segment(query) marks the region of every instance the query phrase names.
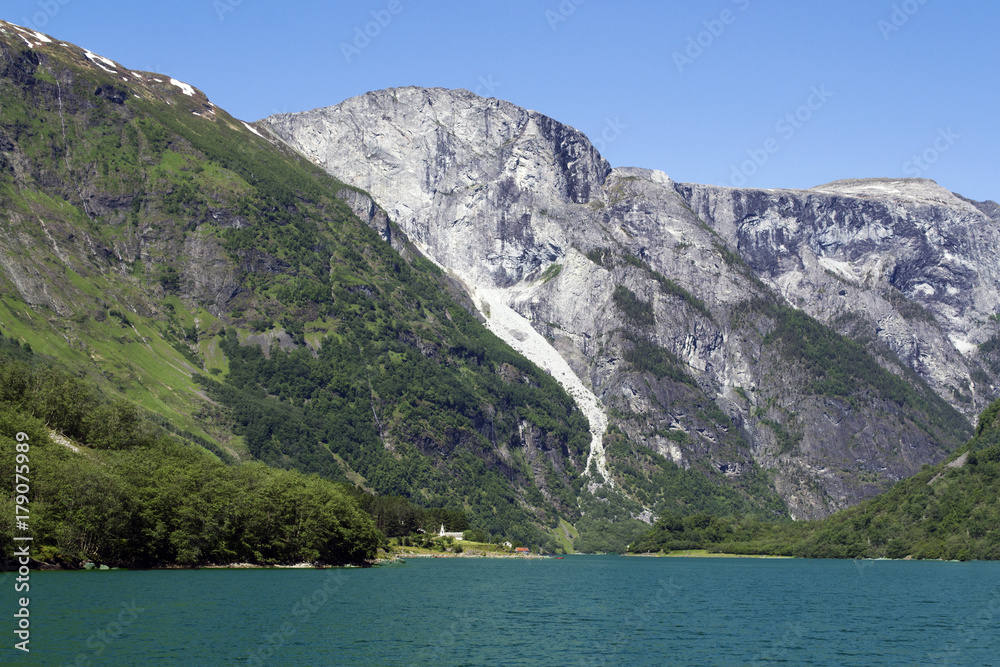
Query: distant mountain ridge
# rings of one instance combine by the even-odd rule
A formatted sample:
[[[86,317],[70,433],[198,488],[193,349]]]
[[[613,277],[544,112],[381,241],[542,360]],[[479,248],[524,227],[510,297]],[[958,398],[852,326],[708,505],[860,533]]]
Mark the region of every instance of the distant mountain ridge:
[[[633,543],[631,549],[637,552],[703,548],[726,553],[778,555],[819,558],[869,558],[968,560],[1000,560],[1000,432],[997,421],[1000,405],[999,400],[994,402],[980,416],[975,436],[944,462],[926,467],[914,476],[902,481],[887,492],[820,521],[776,526],[753,520],[725,519],[694,516],[681,520],[674,516],[664,516],[644,538]]]

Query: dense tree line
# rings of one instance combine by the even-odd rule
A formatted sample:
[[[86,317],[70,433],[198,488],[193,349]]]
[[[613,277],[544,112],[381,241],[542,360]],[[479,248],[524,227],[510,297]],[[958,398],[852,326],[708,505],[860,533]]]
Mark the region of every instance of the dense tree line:
[[[651,302],[643,300],[628,288],[623,285],[617,285],[612,295],[613,301],[628,321],[636,327],[645,328],[652,327],[655,323],[655,314]]]
[[[382,538],[373,520],[332,482],[297,472],[271,469],[259,462],[228,467],[198,448],[182,443],[145,419],[138,409],[125,401],[105,399],[68,374],[36,363],[22,348],[14,357],[0,352],[0,482],[6,490],[0,499],[1,511],[14,516],[15,435],[21,431],[29,436],[30,528],[36,554],[50,561],[77,564],[85,559],[132,567],[244,562],[270,564],[298,562],[357,563],[374,557]],[[49,430],[60,431],[88,447],[76,453],[50,439]],[[0,548],[12,554],[14,530],[9,520],[0,531]],[[19,347],[6,340],[5,348]]]
[[[373,518],[378,529],[388,538],[414,535],[421,531],[428,533],[437,533],[443,525],[447,532],[462,532],[470,530],[469,518],[465,510],[442,508],[424,508],[415,504],[407,498],[400,496],[378,496],[364,492],[356,487],[345,488],[345,492],[353,496],[360,507]]]
[[[634,337],[626,334],[626,338],[631,341],[631,347],[624,350],[624,359],[631,365],[635,372],[642,373],[648,372],[652,374],[659,380],[666,378],[679,383],[687,384],[693,387],[698,387],[695,379],[685,371],[684,365],[672,352],[652,342]]]
[[[703,549],[759,537],[768,525],[752,518],[718,517],[704,512],[700,512],[684,517],[668,512],[659,518],[652,530],[629,549],[634,552],[644,552]]]
[[[656,513],[674,513],[680,516],[686,516],[701,511],[717,516],[744,515],[764,520],[776,520],[787,515],[787,507],[771,486],[766,472],[758,467],[749,465],[736,481],[713,480],[712,476],[722,476],[717,470],[685,469],[656,452],[633,444],[618,429],[611,429],[604,442],[611,466],[618,477],[631,495]],[[728,418],[722,413],[722,418],[728,424]]]

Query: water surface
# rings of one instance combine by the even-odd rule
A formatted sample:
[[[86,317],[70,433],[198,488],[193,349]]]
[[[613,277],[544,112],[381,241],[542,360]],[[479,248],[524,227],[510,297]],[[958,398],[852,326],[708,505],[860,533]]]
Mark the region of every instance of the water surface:
[[[31,574],[32,653],[26,656],[4,645],[2,664],[107,665],[692,665],[791,664],[802,665],[995,664],[1000,653],[1000,563],[664,558],[573,556],[561,560],[419,559],[375,569],[40,572]],[[16,610],[12,591],[5,597],[8,620]],[[13,589],[10,574],[1,585]]]

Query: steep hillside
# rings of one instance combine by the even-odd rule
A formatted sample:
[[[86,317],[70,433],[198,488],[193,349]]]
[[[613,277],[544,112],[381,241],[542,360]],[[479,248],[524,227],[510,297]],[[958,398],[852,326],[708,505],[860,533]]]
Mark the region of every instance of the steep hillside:
[[[810,193],[745,191],[678,184],[661,172],[630,168],[612,169],[582,134],[538,113],[464,91],[404,88],[369,93],[330,108],[271,117],[264,122],[281,138],[344,182],[365,189],[421,250],[460,280],[492,331],[554,374],[567,364],[586,391],[572,391],[582,405],[597,404],[610,425],[601,443],[613,489],[645,510],[693,512],[692,504],[661,499],[649,482],[667,463],[748,494],[770,479],[796,518],[820,517],[869,497],[942,458],[970,435],[969,415],[995,390],[996,375],[981,364],[976,347],[997,329],[985,311],[996,292],[995,266],[976,275],[974,267],[992,262],[995,231],[983,210],[943,191],[917,197],[875,195],[840,184]],[[774,232],[753,246],[741,240],[764,219]],[[955,283],[926,291],[936,261]],[[813,242],[819,219],[840,244]],[[869,232],[862,226],[875,219],[885,230],[897,224],[900,234]],[[943,252],[932,249],[936,238],[955,239]],[[807,240],[794,244],[780,241],[795,232]],[[812,286],[824,293],[814,304],[807,297]],[[872,263],[871,281],[861,274]]]
[[[213,104],[201,91],[164,75],[135,71],[70,44],[0,21],[0,332],[31,346],[33,353],[68,370],[107,396],[127,396],[167,428],[229,460],[255,460],[353,482],[378,493],[407,495],[423,505],[467,510],[476,528],[538,544],[562,516],[575,521],[590,439],[587,420],[557,383],[489,332],[471,315],[469,302],[442,271],[422,257],[364,192],[347,186]]]

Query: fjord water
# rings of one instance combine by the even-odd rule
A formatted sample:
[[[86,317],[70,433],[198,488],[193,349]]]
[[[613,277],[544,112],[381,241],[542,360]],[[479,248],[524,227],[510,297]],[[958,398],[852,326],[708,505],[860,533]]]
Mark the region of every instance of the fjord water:
[[[40,572],[31,574],[32,651],[28,656],[4,646],[4,664],[85,665],[283,665],[727,665],[783,663],[801,665],[994,664],[1000,654],[1000,563],[974,563],[571,556],[561,560],[419,559],[375,569]]]

